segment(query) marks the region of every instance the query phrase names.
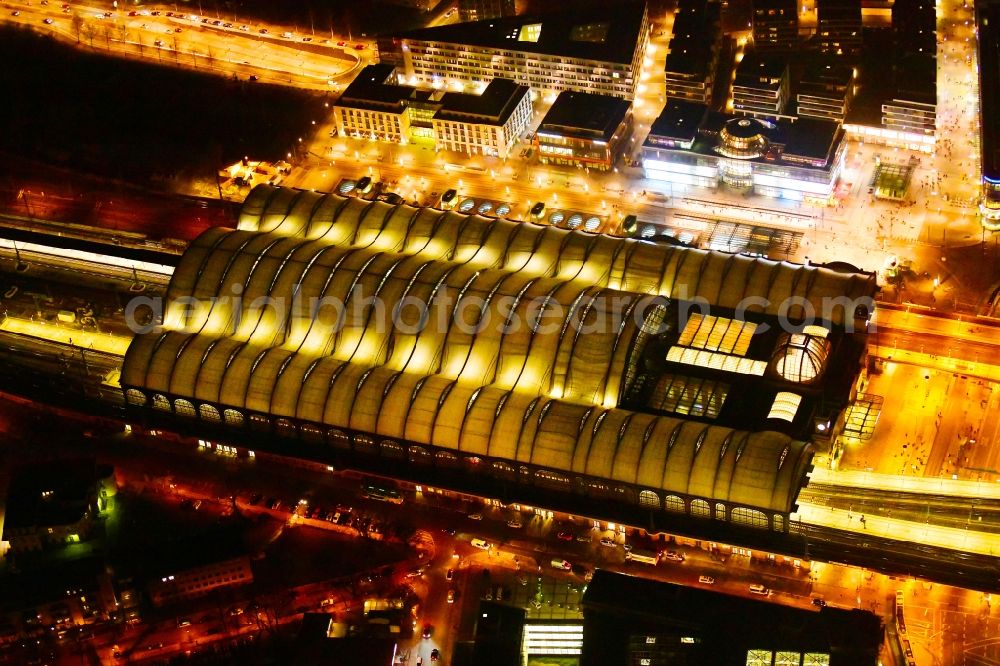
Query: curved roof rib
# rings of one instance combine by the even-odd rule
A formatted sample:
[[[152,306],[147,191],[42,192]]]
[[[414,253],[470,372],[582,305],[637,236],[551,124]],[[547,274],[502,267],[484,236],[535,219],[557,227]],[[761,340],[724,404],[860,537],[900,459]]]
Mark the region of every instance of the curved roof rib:
[[[618,409],[617,394],[628,355],[623,351],[634,342],[644,321],[632,316],[613,317],[634,310],[650,296],[524,270],[516,274],[476,264],[476,256],[504,257],[506,248],[494,247],[485,252],[462,252],[466,265],[385,251],[375,242],[365,249],[270,233],[211,230],[197,239],[183,256],[172,280],[163,328],[136,337],[126,357],[122,384],[228,408],[371,432],[378,437],[412,441],[472,455],[541,466],[566,476],[581,475],[782,512],[790,512],[811,454],[807,445],[775,432],[751,433]],[[391,314],[409,297],[425,305],[426,326],[393,326]],[[309,298],[337,299],[343,318],[312,307]],[[658,267],[681,261],[679,255],[667,260],[638,245]],[[699,254],[684,262],[702,269],[715,255]],[[224,326],[205,326],[220,308],[228,308]],[[559,266],[553,258],[529,259],[525,265]],[[191,307],[191,299],[216,299],[209,308]],[[221,297],[243,290],[244,300],[223,303]],[[343,208],[310,202],[309,210]],[[581,242],[598,245],[608,242],[580,235]],[[282,210],[299,208],[285,197],[280,203]],[[184,364],[176,362],[187,347],[192,350]],[[539,234],[526,247],[544,247]],[[584,324],[584,330],[566,331],[569,323]],[[625,282],[642,283],[643,276]]]

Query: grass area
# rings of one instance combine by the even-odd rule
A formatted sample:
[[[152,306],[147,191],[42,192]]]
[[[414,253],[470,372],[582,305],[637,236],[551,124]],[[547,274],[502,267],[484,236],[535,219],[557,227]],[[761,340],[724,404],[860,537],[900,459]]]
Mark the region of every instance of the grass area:
[[[265,160],[279,160],[311,127],[310,121],[322,117],[324,95],[299,90],[228,80],[218,76],[83,53],[28,31],[15,28],[0,29],[0,85],[4,91],[4,104],[0,105],[0,150],[22,157],[132,182],[146,183],[154,177],[189,176],[211,176],[219,166],[233,162],[246,155]]]

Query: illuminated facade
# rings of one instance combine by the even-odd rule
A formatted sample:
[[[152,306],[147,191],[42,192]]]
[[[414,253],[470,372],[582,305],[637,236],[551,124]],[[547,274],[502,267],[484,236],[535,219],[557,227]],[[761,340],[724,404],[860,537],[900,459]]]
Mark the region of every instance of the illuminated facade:
[[[256,188],[245,204],[238,231],[211,229],[194,242],[182,258],[171,284],[162,327],[136,337],[126,356],[121,379],[130,406],[148,416],[265,442],[319,460],[346,460],[393,474],[445,476],[450,484],[522,498],[542,494],[557,505],[560,497],[653,511],[658,516],[683,515],[784,532],[811,456],[810,447],[761,411],[758,433],[723,425],[727,411],[745,409],[745,403],[720,396],[720,416],[712,422],[686,419],[697,401],[692,393],[701,365],[688,359],[706,356],[728,382],[754,381],[768,404],[782,391],[796,392],[813,405],[809,385],[788,381],[771,366],[772,337],[753,344],[754,323],[731,318],[735,307],[748,295],[759,294],[754,317],[774,317],[792,293],[822,311],[829,297],[869,298],[874,288],[872,277],[474,216],[291,190]],[[685,318],[675,290],[688,298],[705,297],[719,313]],[[833,332],[866,315],[841,302],[825,320]],[[299,303],[341,303],[345,317]],[[811,410],[795,414],[795,428],[808,427]],[[651,373],[647,359],[658,359],[663,368]],[[743,364],[762,374],[740,373]]]
[[[752,5],[753,9],[752,30],[754,48],[758,51],[779,51],[786,52],[794,49],[798,42],[798,3],[794,0],[753,0]]]
[[[558,92],[568,90],[610,95],[631,100],[634,96],[644,53],[648,44],[649,26],[645,3],[629,2],[621,5],[574,9],[573,13],[503,18],[422,29],[379,40],[379,61],[396,65],[407,81],[446,87],[456,81],[463,85],[487,82],[499,76],[538,90]]]
[[[423,142],[440,149],[505,158],[531,119],[532,107],[529,89],[506,79],[495,78],[477,94],[420,90],[411,86],[396,84],[396,69],[390,65],[368,65],[361,71],[334,106],[333,111],[338,131],[341,135],[398,143]]]
[[[610,170],[620,154],[624,142],[628,141],[632,130],[631,102],[614,97],[566,91],[560,94],[541,122],[534,136],[534,141],[541,163],[576,166],[604,171]]]
[[[835,122],[805,118],[772,122],[760,119],[738,117],[709,111],[705,106],[672,99],[652,127],[642,150],[645,177],[680,187],[692,186],[713,188],[723,184],[734,189],[751,189],[756,193],[779,198],[825,202],[831,197],[844,165],[846,150],[845,134]]]
[[[777,117],[783,113],[789,97],[789,69],[787,61],[779,56],[763,56],[748,55],[739,63],[732,87],[733,109],[738,113],[754,116],[767,117]]]

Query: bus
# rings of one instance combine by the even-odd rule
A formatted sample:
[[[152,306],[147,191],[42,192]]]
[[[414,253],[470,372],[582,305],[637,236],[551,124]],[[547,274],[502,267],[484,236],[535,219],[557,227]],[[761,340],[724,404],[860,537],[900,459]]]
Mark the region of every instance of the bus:
[[[659,561],[660,556],[659,552],[634,548],[631,550],[626,552],[626,560],[630,560],[644,563],[652,565],[657,565]]]
[[[403,504],[403,499],[402,495],[398,490],[369,482],[362,486],[362,497],[369,499],[397,504]]]

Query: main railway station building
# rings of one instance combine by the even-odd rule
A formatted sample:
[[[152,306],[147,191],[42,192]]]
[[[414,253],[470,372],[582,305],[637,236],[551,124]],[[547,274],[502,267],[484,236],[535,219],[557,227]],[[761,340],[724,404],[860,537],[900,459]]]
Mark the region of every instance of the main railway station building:
[[[153,423],[340,467],[350,467],[490,498],[654,526],[727,524],[746,530],[784,533],[814,456],[813,433],[834,431],[860,369],[875,283],[873,276],[505,220],[261,185],[245,201],[238,229],[209,229],[187,248],[170,283],[161,325],[136,336],[125,357],[121,382],[134,417]]]

